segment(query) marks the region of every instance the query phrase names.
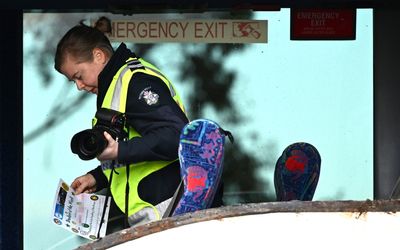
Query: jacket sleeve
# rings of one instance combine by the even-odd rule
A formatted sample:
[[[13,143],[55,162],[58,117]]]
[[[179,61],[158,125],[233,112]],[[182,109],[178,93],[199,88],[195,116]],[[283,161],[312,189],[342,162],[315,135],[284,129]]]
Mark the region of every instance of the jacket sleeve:
[[[178,149],[180,132],[188,121],[187,117],[177,104],[173,99],[167,86],[163,81],[156,77],[141,73],[136,73],[132,78],[129,85],[126,109],[127,124],[136,130],[140,135],[140,137],[135,137],[127,141],[123,141],[119,142],[118,159],[119,163],[135,163],[144,161],[173,160],[178,157]]]
[[[101,166],[98,166],[98,167],[88,172],[88,174],[90,174],[94,177],[96,181],[96,185],[97,189],[96,191],[100,191],[102,189],[107,187],[108,185],[108,181],[102,170]]]

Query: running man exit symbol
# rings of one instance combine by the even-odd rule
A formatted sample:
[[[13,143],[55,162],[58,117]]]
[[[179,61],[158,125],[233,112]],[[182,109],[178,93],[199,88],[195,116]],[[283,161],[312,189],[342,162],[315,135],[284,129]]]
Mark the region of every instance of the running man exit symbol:
[[[233,25],[233,36],[236,37],[252,37],[258,39],[261,35],[260,31],[259,23],[255,22],[234,22]]]

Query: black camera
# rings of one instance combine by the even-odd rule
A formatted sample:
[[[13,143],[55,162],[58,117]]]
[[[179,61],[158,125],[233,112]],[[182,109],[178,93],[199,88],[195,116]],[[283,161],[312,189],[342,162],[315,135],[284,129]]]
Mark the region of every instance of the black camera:
[[[107,147],[108,143],[107,139],[104,136],[104,131],[108,132],[114,139],[122,140],[126,138],[128,133],[124,130],[125,122],[125,115],[122,113],[114,110],[103,108],[99,108],[95,116],[97,121],[93,128],[84,130],[74,135],[71,140],[71,149],[73,153],[78,154],[79,158],[83,160],[89,160],[93,159],[103,152],[103,150]]]

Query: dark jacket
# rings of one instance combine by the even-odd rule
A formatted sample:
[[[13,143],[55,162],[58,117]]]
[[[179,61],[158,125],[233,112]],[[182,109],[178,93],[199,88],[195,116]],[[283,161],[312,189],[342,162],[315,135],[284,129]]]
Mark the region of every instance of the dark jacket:
[[[159,78],[141,73],[135,73],[130,82],[127,97],[126,111],[125,113],[128,125],[134,128],[142,137],[136,137],[128,141],[119,141],[118,162],[126,164],[146,161],[167,160],[173,160],[178,158],[178,154],[179,136],[182,129],[188,121],[185,115],[173,99],[167,86]],[[173,195],[180,181],[179,165],[179,161],[177,161],[157,172],[153,173],[142,180],[139,185],[139,194],[142,199],[154,205],[155,205],[167,199]],[[97,103],[97,108],[100,108],[104,99],[105,95],[114,76],[122,65],[124,65],[129,57],[136,57],[134,53],[127,49],[125,44],[122,43],[115,52],[99,76]],[[102,171],[100,166],[90,172],[96,179],[98,190],[107,187],[107,180]],[[142,93],[145,89],[150,90],[159,96],[157,104],[148,105]]]
[[[178,158],[178,154],[179,136],[182,129],[188,122],[187,117],[173,99],[168,88],[163,81],[156,77],[141,73],[135,73],[130,82],[127,97],[126,112],[127,124],[135,129],[142,136],[133,138],[131,140],[119,142],[118,158],[118,162],[126,164],[147,161],[168,160],[173,160]],[[143,179],[139,185],[139,195],[141,199],[155,205],[173,196],[174,193],[180,181],[180,175],[179,160],[164,168],[151,174]],[[123,42],[115,52],[99,76],[97,103],[97,108],[100,108],[106,93],[113,78],[116,73],[129,57],[136,57],[136,55],[129,50]],[[89,172],[95,177],[98,190],[107,187],[107,181],[100,166]],[[157,103],[152,105],[147,104],[143,94],[144,90],[150,90],[159,96]]]

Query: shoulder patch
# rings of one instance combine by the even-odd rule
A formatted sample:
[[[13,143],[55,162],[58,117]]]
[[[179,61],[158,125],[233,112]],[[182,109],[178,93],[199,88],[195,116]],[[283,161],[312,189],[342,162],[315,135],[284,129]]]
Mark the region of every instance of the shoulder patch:
[[[159,95],[153,91],[152,92],[151,87],[147,87],[141,91],[139,95],[139,100],[144,99],[144,100],[147,104],[148,105],[154,105],[158,103]]]

